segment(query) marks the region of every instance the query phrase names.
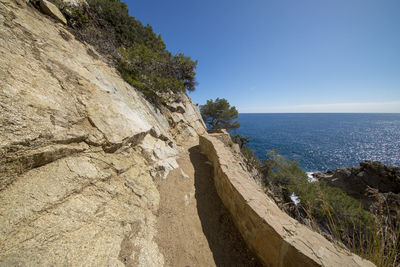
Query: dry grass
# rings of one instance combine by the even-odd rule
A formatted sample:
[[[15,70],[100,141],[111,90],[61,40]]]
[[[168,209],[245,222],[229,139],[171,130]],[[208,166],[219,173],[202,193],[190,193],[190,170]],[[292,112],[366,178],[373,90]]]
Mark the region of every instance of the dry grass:
[[[370,211],[375,221],[370,225],[363,225],[360,219],[358,223],[345,224],[332,212],[332,208],[321,191],[319,191],[319,198],[323,203],[322,207],[325,211],[327,215],[323,223],[321,223],[321,218],[314,218],[311,206],[304,204],[300,207],[296,207],[297,211],[296,217],[307,224],[311,228],[327,237],[333,241],[343,244],[354,253],[373,262],[378,266],[387,267],[391,267],[400,266],[400,222],[389,208],[390,206],[387,200],[376,189],[370,188],[369,193],[375,200],[370,207]]]

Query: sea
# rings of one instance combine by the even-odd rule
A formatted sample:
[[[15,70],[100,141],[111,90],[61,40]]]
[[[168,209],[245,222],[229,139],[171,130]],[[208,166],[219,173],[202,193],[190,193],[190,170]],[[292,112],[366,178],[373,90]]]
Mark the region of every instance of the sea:
[[[317,114],[313,113],[302,114],[296,113],[289,114],[239,114],[238,120],[241,125],[239,129],[233,130],[230,134],[239,134],[250,139],[248,146],[253,149],[259,159],[264,160],[268,151],[274,149],[278,149],[281,155],[290,160],[298,161],[301,168],[308,173],[317,172],[323,172],[339,168],[359,165],[363,160],[379,161],[385,164],[400,166],[400,114],[350,114],[340,113],[336,114],[328,113]]]

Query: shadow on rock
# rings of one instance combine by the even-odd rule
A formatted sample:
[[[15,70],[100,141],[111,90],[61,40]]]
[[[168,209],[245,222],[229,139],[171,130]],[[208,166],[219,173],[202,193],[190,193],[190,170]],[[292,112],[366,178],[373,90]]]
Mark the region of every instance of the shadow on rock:
[[[228,211],[223,204],[218,195],[214,185],[213,176],[213,169],[211,165],[206,164],[207,158],[200,153],[199,146],[189,148],[190,158],[195,170],[194,179],[196,191],[195,196],[197,203],[198,214],[200,218],[202,227],[213,255],[214,260],[217,266],[262,266],[257,260],[247,247],[239,232],[235,227],[231,217]]]

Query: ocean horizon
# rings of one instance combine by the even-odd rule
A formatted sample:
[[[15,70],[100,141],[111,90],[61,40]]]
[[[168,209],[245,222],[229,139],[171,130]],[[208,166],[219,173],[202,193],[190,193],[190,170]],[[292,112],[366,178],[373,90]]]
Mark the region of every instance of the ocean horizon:
[[[400,116],[400,112],[394,112],[390,113],[386,112],[240,112],[239,115],[242,114],[383,114],[394,115],[399,114]]]
[[[400,113],[239,113],[238,121],[242,126],[238,129],[231,131],[232,135],[237,134],[250,138],[249,147],[253,149],[259,159],[264,161],[267,151],[274,149],[278,149],[281,155],[290,160],[296,160],[304,171],[309,172],[325,171],[340,168],[354,166],[365,160],[378,161],[390,165],[400,165]]]

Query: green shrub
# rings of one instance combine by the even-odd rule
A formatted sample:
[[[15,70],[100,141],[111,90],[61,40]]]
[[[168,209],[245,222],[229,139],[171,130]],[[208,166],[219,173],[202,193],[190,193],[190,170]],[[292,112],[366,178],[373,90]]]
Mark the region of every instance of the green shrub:
[[[272,150],[267,153],[266,158],[264,161],[264,169],[268,178],[274,183],[278,183],[284,185],[294,184],[299,183],[305,181],[307,182],[307,177],[306,173],[299,168],[298,162],[294,161],[289,161],[280,155],[278,150]]]
[[[161,95],[166,93],[169,94],[180,92],[185,92],[185,90],[194,91],[194,72],[197,62],[193,62],[189,58],[182,55],[172,56],[169,52],[153,50],[145,45],[136,43],[134,46],[128,48],[120,47],[119,51],[121,56],[118,68],[124,78],[133,86],[141,85],[137,88],[143,91],[149,97],[154,100],[158,99],[162,99]]]
[[[166,95],[173,95],[179,92],[194,91],[197,83],[195,79],[195,71],[198,61],[194,61],[180,53],[173,55],[167,50],[160,34],[156,35],[150,25],[144,25],[129,14],[126,4],[117,0],[87,0],[88,5],[77,8],[73,7],[63,10],[69,23],[78,39],[85,41],[96,47],[98,51],[110,59],[120,72],[123,78],[130,84],[142,92],[150,100],[156,103],[162,103],[167,99]]]
[[[89,18],[87,13],[82,9],[78,7],[72,7],[70,10],[70,20],[69,22],[76,27],[82,27],[87,24],[89,23]]]
[[[374,216],[369,212],[363,209],[360,202],[346,194],[345,192],[338,188],[331,187],[324,182],[309,182],[306,173],[300,169],[298,162],[294,161],[290,161],[279,155],[277,150],[268,151],[263,167],[264,173],[269,183],[281,187],[284,194],[283,198],[290,202],[290,195],[293,191],[299,197],[300,203],[297,208],[300,212],[298,215],[300,220],[307,218],[314,222],[319,231],[326,232],[338,240],[343,242],[352,249],[356,243],[358,247],[365,245],[361,240],[367,240],[370,235],[376,231],[374,223]]]
[[[238,116],[238,112],[235,106],[230,106],[230,103],[225,99],[216,98],[215,102],[213,99],[207,100],[206,104],[200,106],[200,111],[203,119],[206,124],[211,130],[222,129],[230,130],[239,128],[240,124],[235,120]]]
[[[250,141],[249,138],[241,136],[242,135],[237,134],[233,136],[231,136],[232,141],[237,144],[238,144],[241,149],[242,147],[247,145],[249,142]]]
[[[245,158],[248,165],[252,168],[260,169],[261,163],[257,156],[255,155],[253,150],[247,146],[245,144],[242,148],[241,146],[241,152],[244,157]]]
[[[238,134],[235,135],[233,137],[231,134],[231,138],[232,142],[238,144],[240,148],[242,154],[246,162],[250,168],[255,168],[259,170],[261,166],[261,162],[255,154],[253,150],[249,147],[247,145],[249,142],[249,138],[244,137]]]

